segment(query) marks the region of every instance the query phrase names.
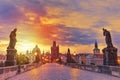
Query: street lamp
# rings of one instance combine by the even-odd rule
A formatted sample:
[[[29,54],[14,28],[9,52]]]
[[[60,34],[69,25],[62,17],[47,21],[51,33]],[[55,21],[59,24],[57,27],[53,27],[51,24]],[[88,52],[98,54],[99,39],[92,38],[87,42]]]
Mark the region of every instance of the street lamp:
[[[35,52],[34,55],[37,56],[37,52]]]
[[[37,52],[34,53],[35,57],[35,62],[38,63],[39,61],[39,56]]]

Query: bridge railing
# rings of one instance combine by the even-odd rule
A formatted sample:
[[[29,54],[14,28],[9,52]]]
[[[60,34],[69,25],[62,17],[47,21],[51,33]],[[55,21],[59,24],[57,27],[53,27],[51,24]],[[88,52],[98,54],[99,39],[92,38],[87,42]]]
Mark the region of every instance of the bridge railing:
[[[4,80],[9,77],[15,75],[16,75],[17,70],[17,66],[11,66],[9,67],[0,67],[0,80]]]
[[[92,65],[86,65],[75,63],[65,63],[63,64],[74,68],[79,68],[83,70],[88,70],[89,71],[101,73],[108,74],[113,76],[120,77],[120,66],[110,66],[98,65],[100,66]]]
[[[35,63],[33,64],[20,65],[18,66],[19,65],[14,66],[2,67],[0,67],[0,80],[4,80],[8,78],[16,75],[20,73],[28,71],[32,69],[40,66],[41,65],[43,64],[41,63],[37,64]]]
[[[119,76],[120,78],[120,67],[115,66],[117,67],[110,66],[112,67],[110,67],[111,73],[111,74],[115,76]]]

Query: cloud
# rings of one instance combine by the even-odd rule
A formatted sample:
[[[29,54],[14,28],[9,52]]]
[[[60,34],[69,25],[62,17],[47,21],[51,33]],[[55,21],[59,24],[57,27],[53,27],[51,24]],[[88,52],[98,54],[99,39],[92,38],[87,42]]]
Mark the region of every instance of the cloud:
[[[66,47],[70,46],[75,49],[83,46],[85,47],[81,50],[83,51],[94,43],[94,41],[96,38],[101,45],[101,46],[105,45],[103,33],[102,35],[102,28],[104,27],[112,32],[113,40],[118,47],[119,45],[119,40],[118,38],[120,30],[119,31],[120,21],[119,17],[120,11],[120,1],[116,0],[0,0],[0,32],[1,34],[0,39],[3,40],[9,40],[9,35],[12,30],[16,27],[18,28],[17,35],[18,43],[22,43],[22,41],[32,43],[30,42],[46,45],[51,45],[52,41],[55,40],[60,44],[66,46]]]
[[[62,40],[66,42],[67,41],[69,42],[64,44],[74,45],[77,44],[81,44],[85,45],[92,44],[95,39],[95,35],[94,31],[93,31],[89,29],[76,28],[64,27],[63,26],[63,30],[65,30],[69,32],[62,33],[65,38]],[[69,36],[68,37],[68,35],[69,35]]]
[[[112,17],[110,16],[114,17],[113,16],[115,17],[118,16],[119,16],[120,10],[120,6],[119,8],[120,2],[120,1],[114,0],[79,0],[81,1],[75,0],[78,1],[81,8],[82,8],[81,12],[91,15],[96,16],[100,16],[105,18],[106,17]],[[117,16],[115,16],[114,15],[115,15]]]
[[[16,7],[12,4],[6,1],[1,0],[0,3],[0,24],[12,24],[10,23],[15,24],[23,17],[23,14],[16,8],[18,7]]]
[[[14,25],[25,22],[26,21],[32,20],[33,18],[38,22],[40,22],[39,17],[44,16],[47,14],[44,4],[38,0],[28,0],[30,1],[24,0],[25,1],[18,0],[14,0],[10,1],[6,0],[1,0],[0,3],[0,24],[4,24],[5,23],[10,25]]]
[[[43,38],[44,43],[48,42],[47,43],[49,42],[45,40],[49,40],[48,39],[51,41],[57,40],[61,45],[70,45],[81,44],[85,45],[92,44],[94,41],[96,37],[96,33],[93,31],[89,29],[75,28],[71,27],[67,27],[64,25],[59,24],[55,25],[44,25],[44,27],[39,27],[39,31],[38,29],[39,33],[39,36],[42,40]]]
[[[13,0],[13,3],[20,9],[24,12],[27,12],[25,13],[30,12],[35,13],[39,15],[40,16],[46,15],[46,10],[42,2],[38,0],[28,0],[30,1],[26,0],[23,1],[19,0]]]
[[[119,45],[120,47],[120,42],[119,44],[120,38],[117,37],[120,36],[120,32],[114,31],[115,30],[110,30],[111,35],[113,43],[115,43],[115,45]]]
[[[5,54],[6,52],[7,47],[8,45],[8,41],[6,40],[0,40],[0,54]]]
[[[103,28],[107,26],[110,26],[110,23],[106,21],[102,20],[98,20],[98,21],[94,23],[91,27],[96,28]]]

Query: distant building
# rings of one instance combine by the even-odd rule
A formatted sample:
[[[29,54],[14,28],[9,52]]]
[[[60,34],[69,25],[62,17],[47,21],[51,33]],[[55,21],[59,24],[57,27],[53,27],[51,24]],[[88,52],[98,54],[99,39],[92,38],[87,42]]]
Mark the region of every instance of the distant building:
[[[38,62],[36,63],[40,62],[41,58],[41,52],[39,47],[38,46],[37,44],[34,49],[33,47],[32,54],[34,54],[35,58],[35,62]]]
[[[94,54],[93,59],[93,63],[96,65],[103,65],[103,54],[100,54],[100,49],[98,49],[98,44],[96,40],[95,42],[95,47],[94,45],[95,48],[93,50]]]
[[[87,65],[91,65],[95,64],[94,61],[94,57],[93,59],[94,55],[93,53],[89,53],[91,54],[87,54],[86,59],[86,63]]]
[[[60,57],[62,62],[66,63],[67,61],[67,54],[64,54],[60,53],[59,56]]]
[[[43,56],[42,54],[42,60],[43,62],[47,62],[50,63],[51,61],[51,56],[50,52],[46,52],[46,54],[45,52]]]
[[[40,62],[39,61],[41,60],[41,53],[40,49],[36,44],[35,49],[34,47],[32,51],[27,51],[26,54],[28,58],[30,63],[32,63],[36,61]]]
[[[98,44],[96,40],[95,41],[95,45],[94,46],[95,48],[93,50],[94,54],[100,54],[100,49],[98,49]]]
[[[100,49],[98,49],[98,45],[97,41],[95,41],[95,45],[93,51],[93,53],[80,53],[76,55],[77,57],[77,62],[81,64],[92,65],[103,65],[103,54],[100,53]]]
[[[59,45],[56,45],[56,41],[53,41],[53,46],[51,48],[51,60],[52,62],[56,62],[59,58]]]
[[[103,65],[103,54],[94,54],[93,61],[94,64],[97,65]]]
[[[75,55],[71,55],[70,50],[68,47],[68,51],[66,57],[68,58],[66,59],[67,63],[75,63],[76,62],[75,59]]]
[[[92,57],[93,56],[92,53],[80,53],[75,56],[77,57],[77,61],[79,64],[85,64],[88,65],[92,63],[92,59],[93,57]],[[92,55],[92,56],[91,56]]]

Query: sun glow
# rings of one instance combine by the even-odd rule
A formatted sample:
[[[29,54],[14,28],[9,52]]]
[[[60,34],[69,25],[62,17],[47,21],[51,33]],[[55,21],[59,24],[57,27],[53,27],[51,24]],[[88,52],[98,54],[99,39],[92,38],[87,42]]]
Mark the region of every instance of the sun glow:
[[[27,50],[32,51],[35,46],[36,46],[37,44],[40,49],[42,54],[42,51],[46,51],[49,52],[50,46],[46,46],[46,45],[39,44],[32,42],[20,42],[22,43],[18,43],[16,47],[17,50],[20,50],[17,52],[20,52],[25,53]]]
[[[120,59],[118,59],[118,63],[120,66]]]
[[[53,19],[45,17],[41,17],[40,19],[43,25],[44,24],[54,24],[58,23],[58,19]]]
[[[22,42],[18,44],[17,49],[23,52],[27,51],[28,50],[32,50],[35,45],[35,43],[27,42]]]

